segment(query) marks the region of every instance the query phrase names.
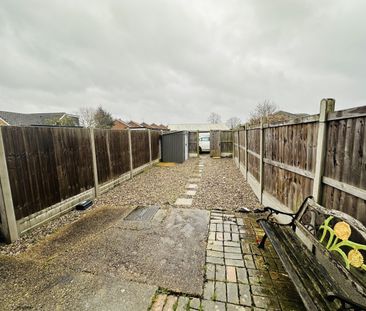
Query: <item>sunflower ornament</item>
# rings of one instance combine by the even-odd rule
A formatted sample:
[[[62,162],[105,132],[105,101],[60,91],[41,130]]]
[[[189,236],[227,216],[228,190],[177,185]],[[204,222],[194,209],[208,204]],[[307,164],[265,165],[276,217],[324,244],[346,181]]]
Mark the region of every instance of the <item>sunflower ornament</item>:
[[[350,225],[344,221],[340,221],[335,224],[333,228],[331,228],[330,223],[335,216],[329,216],[323,223],[320,228],[323,232],[319,242],[323,243],[325,240],[328,233],[328,240],[325,248],[332,252],[337,252],[341,255],[348,270],[352,267],[360,269],[366,271],[366,266],[365,261],[363,255],[360,250],[366,251],[366,245],[354,242],[349,240],[352,234],[352,230]],[[352,248],[347,254],[345,248]]]
[[[358,268],[362,267],[363,263],[364,263],[364,259],[362,255],[358,250],[355,249],[351,250],[350,250],[348,254],[348,259],[351,266]]]
[[[351,235],[351,228],[349,224],[343,221],[339,222],[334,226],[334,232],[336,236],[337,237],[343,241],[348,240]]]

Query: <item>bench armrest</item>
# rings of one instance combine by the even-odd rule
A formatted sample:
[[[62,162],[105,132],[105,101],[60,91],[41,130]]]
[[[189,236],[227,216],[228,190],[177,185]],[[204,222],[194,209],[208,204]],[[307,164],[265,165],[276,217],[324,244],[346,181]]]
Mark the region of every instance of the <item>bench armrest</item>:
[[[254,213],[262,213],[269,212],[267,216],[262,218],[258,218],[257,222],[264,221],[275,223],[278,225],[283,226],[292,226],[294,230],[295,229],[294,225],[294,221],[297,215],[297,213],[291,213],[285,212],[275,209],[271,207],[265,207],[262,209],[256,209],[255,208]],[[292,218],[290,222],[288,223],[279,223],[272,220],[269,218],[274,214],[278,215],[279,214],[291,217]]]
[[[347,297],[339,293],[332,292],[328,292],[326,295],[328,300],[333,301],[337,299],[338,300],[342,303],[342,310],[354,309],[359,310],[359,309],[363,310],[366,309],[366,305],[362,305],[357,302],[353,301],[350,297]]]
[[[270,214],[281,214],[293,217],[295,217],[297,213],[289,213],[278,210],[271,207],[265,207],[262,209],[254,209],[254,213],[263,213],[269,211],[272,213]]]

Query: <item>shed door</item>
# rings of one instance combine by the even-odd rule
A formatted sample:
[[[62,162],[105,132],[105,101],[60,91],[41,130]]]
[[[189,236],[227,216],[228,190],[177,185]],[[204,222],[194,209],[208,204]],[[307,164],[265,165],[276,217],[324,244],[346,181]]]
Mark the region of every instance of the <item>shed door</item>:
[[[211,157],[220,157],[221,155],[221,150],[220,135],[220,131],[211,131],[210,134],[210,153]]]

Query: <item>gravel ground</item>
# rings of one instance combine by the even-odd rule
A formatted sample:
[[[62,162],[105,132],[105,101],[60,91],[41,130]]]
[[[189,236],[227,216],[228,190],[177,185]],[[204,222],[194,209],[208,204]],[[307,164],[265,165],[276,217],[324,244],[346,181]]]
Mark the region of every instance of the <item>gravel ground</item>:
[[[235,165],[234,161],[230,158],[214,159],[206,157],[201,182],[199,183],[198,190],[194,198],[192,208],[209,209],[222,209],[232,211],[240,207],[246,207],[252,209],[261,207],[260,203],[248,184],[244,180],[243,176]]]
[[[135,177],[124,184],[109,191],[99,198],[98,205],[119,206],[129,206],[152,205],[172,205],[179,196],[184,192],[184,188],[187,183],[189,177],[193,171],[195,166],[198,162],[198,159],[192,158],[182,164],[178,164],[172,167],[156,167]]]
[[[178,164],[172,167],[160,167],[156,166],[136,176],[131,180],[124,182],[113,189],[105,193],[97,199],[92,207],[85,211],[78,211],[74,210],[35,229],[21,236],[19,240],[9,245],[0,242],[0,254],[5,255],[16,255],[25,252],[28,248],[66,225],[74,222],[96,209],[104,207],[119,207],[123,208],[128,206],[151,205],[155,204],[164,205],[170,205],[174,203],[178,196],[184,192],[184,188],[191,173],[194,169],[194,167],[198,160],[193,158],[187,161],[183,164]]]

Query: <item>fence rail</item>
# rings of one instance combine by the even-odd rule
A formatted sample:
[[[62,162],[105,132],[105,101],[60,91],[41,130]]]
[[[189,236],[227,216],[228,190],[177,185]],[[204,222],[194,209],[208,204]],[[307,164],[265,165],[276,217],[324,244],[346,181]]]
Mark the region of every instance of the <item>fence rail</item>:
[[[270,124],[262,122],[261,126],[251,127],[247,126],[233,132],[233,154],[234,160],[262,203],[266,205],[271,205],[281,209],[295,211],[306,196],[313,195],[316,201],[328,208],[340,210],[349,214],[366,224],[366,106],[339,111],[334,111],[334,100],[326,99],[321,102],[320,114],[280,123]]]
[[[2,233],[8,241],[13,241],[22,233],[49,219],[57,216],[67,211],[80,201],[97,195],[123,180],[127,179],[159,158],[159,145],[160,133],[152,130],[111,130],[72,128],[30,127],[10,127],[0,127],[0,216]]]

